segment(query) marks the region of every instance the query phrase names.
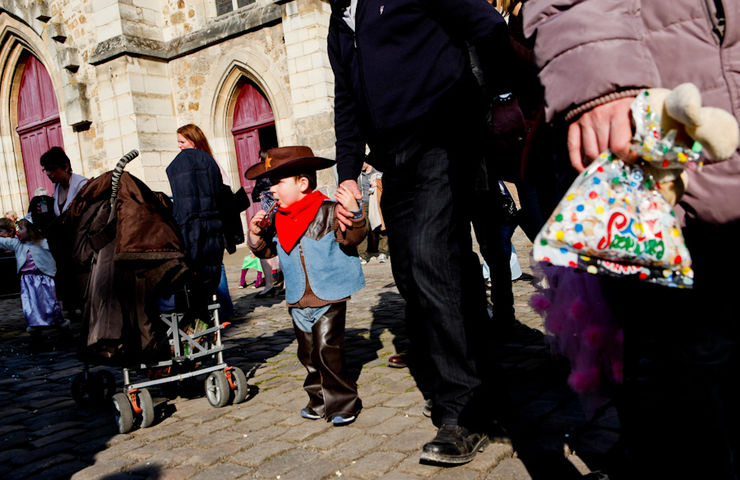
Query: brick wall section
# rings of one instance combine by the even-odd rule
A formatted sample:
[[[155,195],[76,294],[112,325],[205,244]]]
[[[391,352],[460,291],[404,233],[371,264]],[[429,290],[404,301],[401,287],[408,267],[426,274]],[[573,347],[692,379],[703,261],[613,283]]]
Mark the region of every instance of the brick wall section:
[[[164,40],[168,41],[174,38],[180,37],[197,30],[205,25],[207,20],[208,6],[208,0],[165,0],[160,2],[162,6],[161,14],[163,22],[163,32]]]

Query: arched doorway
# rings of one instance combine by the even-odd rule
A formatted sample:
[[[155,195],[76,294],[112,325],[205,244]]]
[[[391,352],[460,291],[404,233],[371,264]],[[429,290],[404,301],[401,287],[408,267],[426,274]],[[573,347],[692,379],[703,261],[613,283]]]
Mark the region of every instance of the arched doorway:
[[[259,162],[259,149],[269,149],[277,146],[277,137],[272,109],[264,94],[251,82],[245,79],[237,98],[234,111],[232,133],[234,137],[238,168],[241,183],[250,198],[255,182],[245,178],[244,174],[249,167]],[[252,203],[247,212],[247,220],[261,208],[259,204]]]
[[[18,96],[18,125],[16,130],[20,139],[28,196],[32,197],[35,190],[40,187],[45,187],[49,192],[53,192],[53,185],[42,171],[40,164],[40,156],[53,146],[63,147],[63,141],[57,101],[49,74],[43,65],[34,57],[29,55],[23,68]]]

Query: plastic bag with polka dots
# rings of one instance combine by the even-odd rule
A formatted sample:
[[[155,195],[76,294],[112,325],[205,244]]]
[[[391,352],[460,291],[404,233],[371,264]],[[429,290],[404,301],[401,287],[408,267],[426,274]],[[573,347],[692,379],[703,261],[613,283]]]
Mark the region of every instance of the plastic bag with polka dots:
[[[634,278],[667,286],[684,288],[693,286],[693,274],[690,256],[673,208],[658,190],[652,178],[646,177],[639,166],[626,164],[609,152],[605,152],[588,167],[574,182],[536,238],[532,256],[537,261],[579,269],[598,275]]]

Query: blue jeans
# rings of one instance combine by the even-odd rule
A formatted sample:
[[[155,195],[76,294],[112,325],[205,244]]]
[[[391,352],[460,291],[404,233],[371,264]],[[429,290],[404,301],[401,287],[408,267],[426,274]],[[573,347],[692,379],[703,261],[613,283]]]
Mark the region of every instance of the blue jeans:
[[[225,266],[221,263],[221,272],[220,281],[216,291],[217,300],[220,304],[219,313],[222,318],[231,318],[235,315],[233,304],[230,295],[225,270]]]
[[[295,323],[302,332],[311,333],[313,325],[328,311],[331,306],[331,304],[319,307],[290,308],[290,313]]]

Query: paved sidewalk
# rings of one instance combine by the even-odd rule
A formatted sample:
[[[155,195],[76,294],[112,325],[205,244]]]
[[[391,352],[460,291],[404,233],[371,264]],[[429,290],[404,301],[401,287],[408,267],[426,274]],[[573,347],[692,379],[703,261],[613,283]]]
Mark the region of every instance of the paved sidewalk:
[[[567,364],[549,353],[542,334],[542,319],[527,305],[533,290],[530,279],[515,282],[516,310],[522,325],[506,342],[490,341],[497,360],[491,367],[498,376],[497,397],[493,406],[509,436],[493,443],[467,465],[447,469],[418,463],[421,446],[434,437],[435,429],[422,414],[423,400],[407,370],[387,368],[386,357],[405,341],[402,325],[403,302],[393,283],[389,264],[370,263],[364,267],[367,285],[349,304],[346,340],[349,368],[358,373],[359,391],[365,407],[354,424],[338,429],[323,421],[306,421],[297,414],[307,401],[301,386],[305,371],[296,358],[296,341],[283,299],[255,299],[256,289],[236,289],[244,249],[225,259],[237,315],[226,335],[226,361],[245,370],[252,391],[247,402],[218,409],[211,407],[203,395],[201,384],[168,401],[154,426],[118,435],[109,405],[90,410],[76,406],[70,395],[70,378],[83,369],[70,342],[43,353],[30,354],[19,298],[0,301],[0,479],[261,479],[494,479],[501,480],[577,478],[597,467],[618,437],[619,428],[614,409],[606,405],[592,421],[587,421],[575,396],[566,386]],[[518,230],[514,240],[524,271],[529,274],[529,244]],[[114,371],[120,389],[123,380],[118,369]]]

